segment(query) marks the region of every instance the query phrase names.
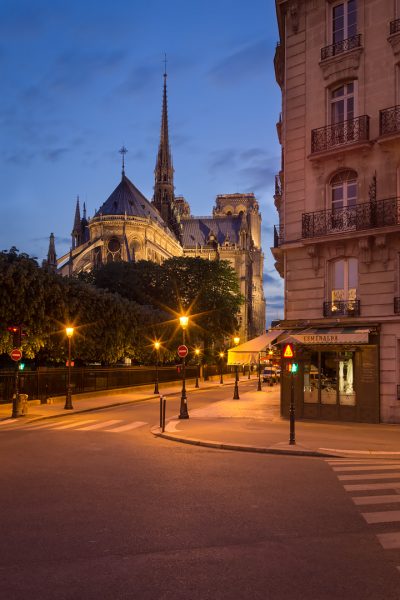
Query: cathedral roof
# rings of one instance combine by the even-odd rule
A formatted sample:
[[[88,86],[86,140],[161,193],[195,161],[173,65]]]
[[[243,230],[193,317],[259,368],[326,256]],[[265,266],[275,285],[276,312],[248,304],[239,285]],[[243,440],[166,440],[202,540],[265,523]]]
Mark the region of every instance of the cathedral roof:
[[[159,213],[138,189],[134,185],[123,172],[121,181],[109,197],[95,214],[95,216],[106,215],[121,215],[145,217],[149,217],[165,227],[166,226]]]
[[[205,246],[209,244],[210,234],[214,234],[217,242],[222,245],[228,239],[230,243],[239,243],[240,239],[241,216],[237,215],[213,218],[203,217],[182,219],[181,223],[183,230],[183,247],[190,247],[200,245]]]

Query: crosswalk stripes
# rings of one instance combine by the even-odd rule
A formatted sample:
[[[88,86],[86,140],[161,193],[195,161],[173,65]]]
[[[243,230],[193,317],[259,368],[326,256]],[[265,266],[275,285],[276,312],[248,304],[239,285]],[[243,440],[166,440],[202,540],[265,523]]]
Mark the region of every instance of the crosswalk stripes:
[[[20,424],[19,428],[11,428],[7,431],[15,431],[15,430],[32,432],[37,431],[82,431],[89,432],[102,431],[116,433],[122,433],[132,431],[148,424],[147,422],[141,421],[126,422],[122,419],[115,419],[104,421],[100,421],[96,419],[71,420],[71,418],[61,419],[63,420],[48,421],[43,423],[43,421],[26,423]],[[8,428],[3,428],[1,431],[5,432]],[[13,419],[12,423],[16,422]]]
[[[400,550],[400,510],[394,510],[396,504],[400,504],[400,460],[391,459],[380,460],[334,459],[326,459],[326,463],[330,466],[340,482],[355,481],[360,483],[343,483],[344,491],[354,494],[351,498],[355,506],[360,507],[361,512],[365,506],[369,508],[371,512],[364,512],[360,513],[367,523],[375,528],[383,527],[387,531],[376,531],[376,536],[384,550]],[[393,530],[388,532],[387,528],[393,524]],[[378,494],[383,490],[387,490],[387,494]],[[378,480],[378,483],[369,483],[373,480]],[[387,506],[387,510],[382,510],[383,506]],[[400,571],[400,565],[396,568]]]

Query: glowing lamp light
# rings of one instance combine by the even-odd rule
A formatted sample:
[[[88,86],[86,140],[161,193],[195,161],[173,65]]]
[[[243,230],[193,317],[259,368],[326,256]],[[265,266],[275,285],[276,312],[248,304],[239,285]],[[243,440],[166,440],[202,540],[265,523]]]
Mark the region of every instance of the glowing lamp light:
[[[178,319],[180,320],[180,324],[182,328],[182,329],[186,329],[188,325],[189,321],[189,317],[185,315],[183,315]]]
[[[199,348],[195,348],[195,349],[194,351],[196,356],[199,356],[200,352],[200,349]]]
[[[224,352],[220,352],[219,355],[220,358],[222,359],[224,356]]]
[[[233,340],[234,342],[234,343],[236,346],[239,345],[240,341],[240,338],[236,336],[236,338],[235,336]]]
[[[157,350],[159,350],[161,345],[159,341],[155,341],[157,342],[154,342],[154,346],[155,350],[159,351]]]
[[[74,328],[72,327],[66,327],[66,334],[68,338],[71,338],[73,336],[74,332]]]

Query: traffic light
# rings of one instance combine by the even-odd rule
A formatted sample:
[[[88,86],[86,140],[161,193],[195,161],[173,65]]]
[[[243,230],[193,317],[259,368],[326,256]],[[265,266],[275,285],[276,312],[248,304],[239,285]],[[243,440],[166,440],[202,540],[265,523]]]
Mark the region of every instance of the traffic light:
[[[291,369],[290,369],[293,374],[297,373],[298,371],[299,366],[298,363],[292,363],[291,365]]]
[[[20,361],[18,367],[20,371],[23,371],[25,367],[25,363],[21,362]]]
[[[18,349],[21,345],[21,327],[18,325],[11,325],[7,327],[7,329],[13,336],[13,347]]]

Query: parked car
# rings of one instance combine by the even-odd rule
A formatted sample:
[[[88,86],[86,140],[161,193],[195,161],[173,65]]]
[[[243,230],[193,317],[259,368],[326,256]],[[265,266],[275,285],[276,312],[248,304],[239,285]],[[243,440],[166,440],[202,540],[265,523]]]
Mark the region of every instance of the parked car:
[[[262,373],[262,379],[264,383],[268,383],[271,385],[278,382],[279,380],[279,375],[278,370],[276,367],[272,366],[268,366],[266,367],[265,367]]]

